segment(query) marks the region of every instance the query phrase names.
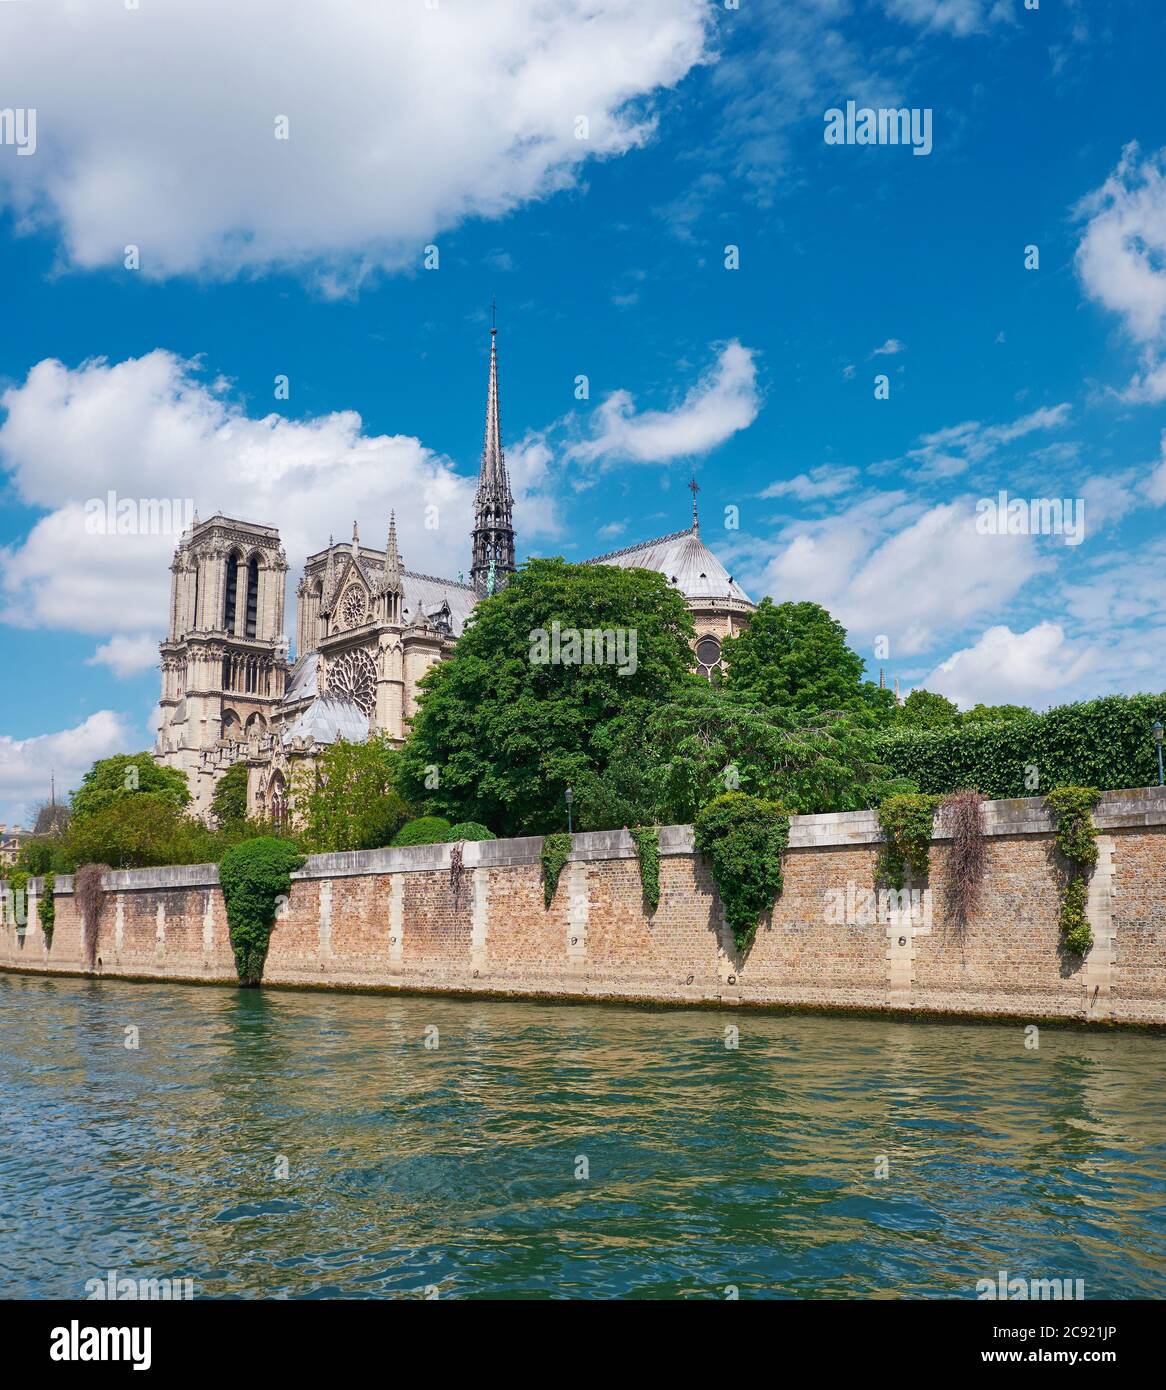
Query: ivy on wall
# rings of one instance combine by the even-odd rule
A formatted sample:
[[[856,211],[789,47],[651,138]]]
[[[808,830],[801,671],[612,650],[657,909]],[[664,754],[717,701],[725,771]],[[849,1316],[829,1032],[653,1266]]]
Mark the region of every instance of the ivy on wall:
[[[544,837],[540,855],[544,894],[544,906],[549,908],[553,900],[562,869],[569,860],[572,848],[572,839],[568,833],[557,833]]]
[[[38,904],[38,919],[48,947],[51,948],[55,924],[55,874],[50,871],[43,876],[43,884],[42,895]]]
[[[894,775],[911,779],[923,792],[941,794],[972,786],[989,798],[1033,797],[1045,787],[1064,785],[1093,786],[1105,791],[1157,784],[1157,761],[1150,727],[1166,708],[1166,695],[1113,696],[1054,708],[1046,712],[1001,722],[970,723],[930,730],[889,730],[875,737],[873,757]]]
[[[260,837],[237,844],[225,854],[219,866],[219,877],[226,907],[229,934],[239,980],[242,985],[257,985],[261,980],[279,897],[290,893],[292,872],[302,866],[304,858],[290,842],[270,837]]]
[[[656,826],[634,828],[630,832],[636,846],[644,901],[649,910],[649,914],[654,914],[659,905],[660,895],[659,868],[659,832]]]
[[[908,872],[919,881],[927,878],[930,866],[930,848],[935,814],[940,801],[939,796],[915,793],[888,796],[878,807],[878,816],[884,839],[877,870],[878,879],[897,891],[903,888]]]
[[[1093,946],[1093,937],[1086,913],[1089,878],[1097,864],[1098,852],[1092,814],[1101,794],[1096,787],[1063,786],[1054,789],[1045,798],[1045,804],[1056,824],[1056,849],[1068,866],[1062,893],[1060,920],[1062,941],[1067,951],[1083,958]]]
[[[739,950],[745,951],[754,939],[761,914],[771,909],[783,889],[783,855],[789,842],[789,815],[776,803],[738,793],[728,793],[714,799],[698,815],[695,822],[695,848],[708,861],[724,907],[725,918]]]

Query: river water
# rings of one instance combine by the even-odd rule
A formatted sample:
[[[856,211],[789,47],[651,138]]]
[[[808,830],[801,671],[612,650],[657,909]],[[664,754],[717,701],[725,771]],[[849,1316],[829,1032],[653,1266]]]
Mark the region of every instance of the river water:
[[[108,1277],[192,1279],[195,1296],[732,1297],[975,1297],[979,1278],[1081,1278],[1086,1298],[1166,1296],[1166,1114],[1162,1086],[1166,1038],[1040,1029],[1038,1048],[1026,1048],[1023,1027],[726,1012],[262,991],[0,975],[0,1296],[84,1297],[86,1280]]]

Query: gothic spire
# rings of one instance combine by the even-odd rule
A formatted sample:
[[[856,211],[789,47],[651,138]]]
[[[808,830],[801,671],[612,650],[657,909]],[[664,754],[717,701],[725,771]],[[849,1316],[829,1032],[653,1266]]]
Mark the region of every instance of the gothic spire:
[[[322,594],[322,607],[326,610],[332,599],[335,582],[335,569],[333,549],[335,539],[330,534]]]
[[[403,568],[403,563],[398,548],[397,536],[395,526],[395,511],[391,511],[386,548],[386,554],[384,570],[384,582],[383,586],[386,590],[398,588]]]
[[[471,579],[479,594],[485,593],[492,561],[496,576],[496,587],[503,587],[509,574],[515,570],[515,555],[512,513],[513,501],[502,444],[497,364],[496,327],[492,327],[485,431],[475,509]]]

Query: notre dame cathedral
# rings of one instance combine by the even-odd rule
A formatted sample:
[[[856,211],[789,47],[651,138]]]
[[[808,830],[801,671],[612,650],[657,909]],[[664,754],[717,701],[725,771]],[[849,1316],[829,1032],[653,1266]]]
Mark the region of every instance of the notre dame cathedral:
[[[295,661],[290,660],[283,620],[288,563],[276,529],[218,515],[195,523],[178,546],[172,565],[169,635],[161,644],[162,685],[156,759],[186,773],[197,814],[208,815],[216,782],[236,761],[247,763],[249,813],[282,819],[294,766],[311,763],[322,748],[340,739],[360,742],[376,731],[402,743],[416,707],[418,682],[432,664],[449,656],[478,599],[505,585],[516,564],[513,501],[503,450],[500,420],[496,330],[492,328],[485,433],[476,498],[469,583],[421,574],[405,568],[392,515],[383,551],[362,546],[356,525],[351,544],[333,544],[308,557],[297,590]],[[659,571],[683,594],[696,622],[695,666],[708,677],[719,666],[722,640],[745,625],[755,606],[700,538],[695,483],[692,527],[588,561]]]

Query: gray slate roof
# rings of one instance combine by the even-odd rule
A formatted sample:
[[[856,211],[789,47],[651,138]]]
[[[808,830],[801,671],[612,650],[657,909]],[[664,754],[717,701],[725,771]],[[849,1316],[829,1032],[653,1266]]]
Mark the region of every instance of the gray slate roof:
[[[730,598],[751,604],[752,600],[735,581],[718,558],[702,541],[698,531],[689,529],[592,558],[585,563],[612,565],[624,568],[641,568],[661,573],[689,600]]]
[[[353,703],[328,697],[317,697],[282,735],[285,745],[298,736],[324,745],[343,739],[350,742],[363,742],[369,737],[369,718]]]

